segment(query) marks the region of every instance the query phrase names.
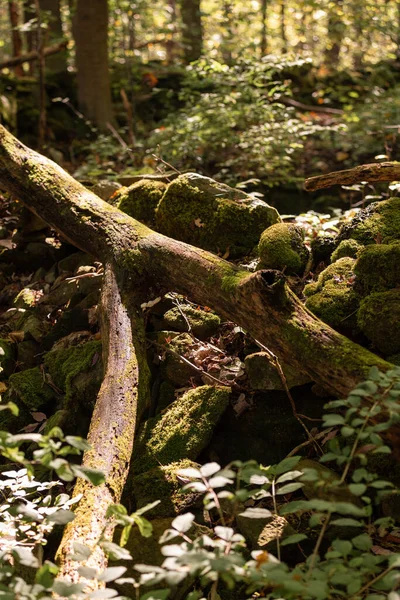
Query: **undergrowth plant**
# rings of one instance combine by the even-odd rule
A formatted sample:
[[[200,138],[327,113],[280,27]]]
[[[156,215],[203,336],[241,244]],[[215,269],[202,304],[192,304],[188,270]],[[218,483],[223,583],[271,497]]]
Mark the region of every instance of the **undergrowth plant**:
[[[399,421],[400,366],[383,373],[372,367],[367,381],[359,384],[346,399],[327,403],[324,418],[328,450],[315,462],[305,461],[299,456],[290,456],[274,466],[263,466],[253,461],[234,461],[224,470],[216,462],[179,471],[179,477],[186,482],[182,491],[203,496],[207,527],[198,528],[192,512],[177,516],[159,540],[164,558],[161,566],[134,564],[135,577],[125,577],[127,568],[120,563],[133,559],[125,546],[133,526],[137,526],[145,537],[151,534],[151,523],[142,515],[155,504],[143,508],[130,515],[122,505],[109,506],[109,517],[123,528],[119,538],[113,542],[98,540],[115,565],[99,573],[84,564],[94,549],[76,543],[74,559],[80,563],[79,573],[87,579],[96,579],[103,584],[116,584],[132,591],[125,597],[141,600],[184,598],[188,600],[250,599],[305,600],[345,599],[356,600],[400,600],[397,590],[400,580],[400,554],[387,543],[394,520],[380,512],[382,503],[398,493],[393,484],[379,475],[374,464],[392,451],[385,441],[388,430]],[[37,434],[12,435],[0,432],[0,451],[8,460],[21,465],[23,469],[4,472],[0,484],[3,503],[0,508],[0,528],[8,532],[8,540],[0,542],[0,597],[6,600],[50,598],[53,593],[72,598],[121,598],[116,590],[108,587],[85,594],[85,583],[71,584],[56,580],[57,566],[49,561],[41,562],[41,549],[45,544],[47,535],[55,523],[65,523],[73,518],[73,502],[66,493],[54,494],[61,482],[39,482],[34,477],[34,466],[41,465],[53,469],[59,478],[69,481],[76,475],[87,477],[94,483],[102,482],[102,475],[66,462],[65,455],[87,449],[86,442],[64,434],[55,428],[47,437]],[[240,521],[255,519],[275,529],[274,552],[264,548],[252,552],[240,531]],[[28,461],[20,446],[27,441],[36,443],[38,447]],[[296,531],[288,536],[279,534],[286,519]],[[27,566],[33,577],[28,577],[21,567]]]

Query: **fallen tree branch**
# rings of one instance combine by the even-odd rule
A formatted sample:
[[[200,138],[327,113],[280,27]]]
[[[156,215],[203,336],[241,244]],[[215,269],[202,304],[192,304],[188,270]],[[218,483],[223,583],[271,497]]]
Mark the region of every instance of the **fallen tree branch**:
[[[351,169],[332,172],[327,174],[306,179],[304,187],[306,191],[315,191],[319,189],[328,188],[334,185],[349,185],[362,182],[387,182],[400,180],[400,165],[392,162],[381,163],[361,165]]]
[[[34,61],[40,59],[40,51],[35,50],[28,53],[15,57],[6,60],[0,63],[0,70],[11,68],[24,63]],[[47,47],[43,49],[43,56],[46,57],[57,53],[67,48],[68,43],[67,39],[59,44]]]
[[[83,495],[75,511],[75,519],[66,527],[62,541],[57,554],[60,565],[59,579],[71,582],[85,581],[91,591],[99,586],[97,580],[87,581],[77,573],[78,564],[68,557],[74,554],[73,543],[78,542],[92,549],[92,553],[85,565],[96,569],[100,572],[107,567],[107,559],[98,543],[101,538],[112,539],[113,527],[106,519],[107,507],[113,503],[119,503],[128,473],[133,446],[134,436],[138,417],[148,403],[148,370],[145,365],[144,324],[141,313],[121,292],[125,284],[117,281],[115,270],[111,265],[107,265],[105,271],[101,305],[103,351],[106,368],[103,382],[95,406],[88,435],[91,451],[84,453],[83,466],[102,470],[105,476],[105,483],[96,487],[81,478],[75,487],[74,496]]]

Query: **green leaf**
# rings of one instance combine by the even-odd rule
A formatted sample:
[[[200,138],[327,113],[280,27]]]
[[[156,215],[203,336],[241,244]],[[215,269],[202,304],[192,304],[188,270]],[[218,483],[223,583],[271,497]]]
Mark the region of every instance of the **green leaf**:
[[[35,583],[40,585],[47,589],[51,588],[53,584],[54,580],[58,572],[58,567],[54,564],[48,561],[46,561],[37,571],[35,575]]]
[[[364,494],[367,489],[366,485],[362,483],[350,483],[348,487],[351,493],[356,496],[360,496]]]
[[[346,540],[335,540],[332,542],[332,546],[335,551],[340,553],[342,556],[346,556],[351,552],[352,548],[352,544],[350,541]]]
[[[305,540],[303,539],[307,539],[307,536],[303,534],[294,534],[290,536],[289,536],[282,541],[280,545],[283,546],[299,543],[299,542]]]
[[[188,531],[192,526],[195,518],[193,514],[191,513],[187,513],[180,515],[173,520],[171,526],[176,530],[181,533],[184,533]]]
[[[159,500],[154,501],[154,502],[147,504],[144,506],[136,510],[131,516],[139,515],[140,516],[156,507],[156,506],[160,504],[161,501]]]
[[[277,484],[292,480],[297,478],[303,474],[303,472],[302,471],[294,470],[295,471],[290,471],[285,473],[278,478],[275,483]]]
[[[46,520],[54,523],[57,524],[63,525],[73,521],[75,519],[75,515],[73,511],[62,509],[60,509],[55,512],[46,516]]]
[[[91,448],[90,444],[84,439],[76,436],[66,436],[65,438],[65,442],[71,446],[75,448],[84,452],[90,450]]]
[[[97,569],[85,566],[80,566],[78,569],[78,573],[83,577],[90,580],[95,579],[97,575]]]
[[[100,543],[100,545],[108,556],[109,556],[111,560],[132,560],[132,557],[129,551],[124,548],[121,548],[119,545],[112,542],[105,541]]]
[[[299,482],[295,482],[282,486],[283,487],[277,489],[275,493],[277,495],[281,495],[291,493],[303,487],[304,484]]]
[[[270,510],[262,508],[255,507],[253,508],[249,507],[251,508],[245,508],[247,509],[243,512],[238,515],[246,518],[257,519],[264,519],[272,517],[272,513]]]
[[[136,524],[137,525],[142,536],[147,538],[151,536],[152,535],[153,527],[150,521],[144,517],[135,515],[134,517],[133,517]]]
[[[200,468],[201,475],[206,478],[210,477],[221,470],[221,466],[217,463],[216,462],[212,462],[204,465]]]
[[[169,589],[163,589],[159,590],[155,590],[151,592],[146,593],[140,597],[140,600],[165,600],[168,598],[170,591]]]
[[[77,542],[73,542],[73,549],[75,553],[80,555],[84,558],[81,560],[85,560],[87,559],[91,556],[92,550],[87,546],[81,543]]]
[[[57,594],[64,597],[68,597],[79,594],[83,591],[87,584],[81,583],[69,583],[62,581],[55,581],[53,585],[53,591]]]
[[[344,418],[342,415],[334,414],[327,414],[323,415],[323,426],[325,427],[329,427],[339,425],[343,425],[345,421],[344,422]]]
[[[186,478],[195,478],[199,479],[201,478],[201,474],[200,470],[194,468],[188,467],[190,468],[180,469],[175,473],[179,476]]]
[[[355,431],[354,428],[344,425],[341,429],[341,433],[343,437],[348,437],[354,434]]]
[[[357,549],[365,551],[369,551],[372,547],[373,543],[369,535],[365,533],[358,536],[352,539],[352,543]]]
[[[93,600],[105,600],[111,598],[112,598],[118,595],[118,593],[116,590],[108,588],[103,588],[105,589],[99,589],[93,592],[89,595],[89,598]]]
[[[123,575],[127,570],[127,568],[123,566],[118,566],[114,567],[109,567],[102,572],[98,577],[98,580],[103,582],[108,583],[117,579]]]
[[[275,472],[275,476],[277,476],[290,470],[297,466],[298,463],[301,458],[300,456],[294,456],[285,459],[276,465],[276,466],[274,470]]]
[[[364,523],[351,518],[341,518],[331,521],[332,526],[333,525],[343,526],[356,527],[363,527]]]
[[[75,465],[71,465],[71,469],[76,477],[80,477],[96,486],[103,484],[105,481],[105,477],[102,471],[95,469]]]

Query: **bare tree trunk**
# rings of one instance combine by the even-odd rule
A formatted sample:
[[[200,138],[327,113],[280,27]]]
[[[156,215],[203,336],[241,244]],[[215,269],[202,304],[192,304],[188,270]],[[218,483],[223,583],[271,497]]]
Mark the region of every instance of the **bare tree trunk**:
[[[180,6],[182,25],[182,41],[184,52],[184,58],[186,63],[188,64],[200,58],[202,54],[203,42],[203,31],[201,13],[201,0],[181,0]]]
[[[331,69],[335,69],[339,62],[339,60],[342,42],[345,32],[345,25],[343,21],[343,0],[337,0],[333,5],[329,12],[328,21],[327,40],[327,47],[325,53],[325,62],[329,67]]]
[[[101,129],[106,129],[108,123],[113,122],[113,114],[111,96],[110,79],[108,65],[108,5],[107,0],[77,0],[76,10],[73,20],[73,32],[76,44],[76,61],[79,105],[85,116]]]
[[[9,10],[9,16],[11,28],[11,35],[13,54],[14,57],[19,57],[22,53],[22,40],[19,30],[18,32],[19,20],[19,11],[18,2],[11,0],[9,0],[8,4]],[[16,65],[14,68],[15,75],[19,77],[24,76],[22,65]]]
[[[281,7],[280,22],[281,33],[282,47],[282,53],[287,53],[288,49],[288,42],[286,32],[286,0],[281,0],[281,4],[280,9]]]
[[[260,49],[261,57],[267,53],[267,12],[268,0],[262,0],[261,9],[261,36]]]

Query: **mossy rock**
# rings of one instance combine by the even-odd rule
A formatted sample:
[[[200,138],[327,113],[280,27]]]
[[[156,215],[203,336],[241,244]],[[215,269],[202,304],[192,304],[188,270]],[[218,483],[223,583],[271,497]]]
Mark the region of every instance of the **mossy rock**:
[[[228,405],[230,394],[230,388],[224,387],[201,386],[187,392],[170,406],[164,414],[148,420],[139,432],[136,449],[136,458],[133,465],[133,471],[135,475],[145,472],[159,465],[165,465],[185,459],[195,460],[201,451],[206,447],[210,440],[215,426]]]
[[[383,292],[376,292],[363,299],[360,305],[357,315],[358,324],[361,330],[366,336],[383,355],[389,356],[400,352],[400,289],[398,288]]]
[[[34,368],[25,370],[21,372],[11,375],[9,379],[10,392],[17,397],[29,410],[34,410],[43,409],[49,403],[55,401],[55,392],[45,381],[42,372],[38,366]]]
[[[159,517],[168,517],[175,516],[187,510],[194,500],[193,494],[187,493],[182,493],[182,484],[178,481],[177,473],[180,469],[189,468],[198,468],[198,464],[186,459],[163,466],[159,466],[132,478],[131,485],[138,509],[157,500],[161,501],[156,507],[146,514],[146,518]]]
[[[71,254],[58,262],[58,269],[60,273],[65,272],[73,273],[81,266],[89,265],[93,263],[94,259],[91,255],[83,252],[76,252]]]
[[[25,369],[33,368],[39,364],[41,356],[41,350],[40,345],[36,342],[32,340],[25,340],[18,343],[17,350],[17,358],[20,368]]]
[[[394,244],[378,244],[366,246],[360,253],[354,269],[355,274],[357,275],[358,281],[364,293],[368,293],[381,291],[385,291],[400,285],[400,243]]]
[[[163,381],[160,385],[158,396],[157,407],[157,412],[159,413],[169,406],[175,399],[175,386],[171,383],[167,381]]]
[[[176,336],[165,345],[167,349],[161,367],[161,374],[163,378],[172,383],[179,386],[187,385],[188,381],[197,373],[195,369],[178,357],[181,356],[185,356],[193,344],[193,339],[188,333],[183,333]],[[172,350],[174,353],[168,351],[168,349]]]
[[[356,312],[359,306],[360,301],[360,297],[354,288],[354,270],[355,260],[351,258],[346,257],[339,259],[324,270],[320,274],[317,281],[308,285],[304,289],[304,293],[307,298],[305,303],[306,307],[318,317],[333,328],[346,332],[356,333],[358,328],[357,325]]]
[[[267,353],[263,352],[258,352],[246,356],[244,363],[250,386],[254,390],[281,390],[285,389],[280,376],[276,368],[272,365]],[[302,385],[310,381],[310,377],[286,364],[282,366],[287,385],[289,389],[295,386]]]
[[[114,205],[115,201],[116,192],[118,192],[122,187],[120,183],[114,181],[104,180],[99,180],[91,189],[91,191],[103,200],[108,202]]]
[[[359,211],[357,215],[348,223],[343,224],[338,236],[338,241],[350,238],[354,239],[362,245],[376,244],[377,243],[390,244],[400,240],[400,198],[390,198],[390,199],[371,204],[367,207]]]
[[[160,181],[147,180],[143,180],[135,183],[130,186],[119,191],[115,198],[118,208],[132,217],[150,226],[154,226],[155,220],[155,211],[167,187],[166,184]]]
[[[221,322],[220,318],[216,314],[199,309],[196,309],[190,306],[179,306],[171,309],[164,314],[164,321],[167,328],[183,332],[188,332],[188,323],[189,323],[194,336],[202,340],[204,340],[212,336],[216,333]]]
[[[328,264],[330,261],[330,257],[336,246],[336,236],[326,235],[319,235],[311,241],[311,245],[312,261],[314,266],[317,266],[321,263]]]
[[[35,314],[31,312],[26,311],[19,319],[16,324],[16,329],[23,332],[26,339],[32,339],[39,344],[44,338],[47,334],[51,326],[50,322],[46,321]]]
[[[14,300],[13,305],[18,308],[28,309],[34,307],[36,303],[36,299],[37,295],[33,289],[27,288],[23,288],[18,294]]]
[[[301,275],[304,271],[309,258],[309,251],[304,242],[304,230],[296,224],[278,223],[273,225],[264,231],[261,236],[258,247],[259,256],[260,256],[259,268],[264,269],[274,269],[284,271],[288,274],[292,274]]]
[[[156,224],[157,230],[168,236],[214,252],[224,254],[228,253],[231,258],[247,255],[257,244],[262,231],[271,225],[280,221],[279,212],[264,202],[241,191],[194,173],[189,173],[180,176],[170,183],[156,211]]]
[[[13,373],[15,365],[15,344],[14,344],[8,340],[0,338],[0,378],[6,377]]]
[[[50,348],[58,340],[66,336],[75,331],[81,331],[88,330],[90,326],[88,318],[88,311],[79,306],[76,306],[71,309],[64,311],[45,337],[44,341],[45,347]]]
[[[73,399],[74,403],[93,404],[95,400],[98,390],[101,384],[102,376],[101,341],[91,341],[79,345],[48,352],[45,357],[44,362],[46,370],[48,371],[55,385],[66,393],[66,402]]]
[[[334,263],[339,259],[344,257],[357,258],[357,255],[363,246],[359,244],[356,240],[352,239],[342,240],[338,246],[334,251],[331,256],[331,262]]]
[[[92,277],[85,277],[78,279],[64,280],[58,285],[53,286],[52,290],[41,298],[40,303],[42,304],[54,306],[62,306],[68,303],[75,304],[85,297],[93,292],[99,292],[102,282],[102,278],[99,274]]]

